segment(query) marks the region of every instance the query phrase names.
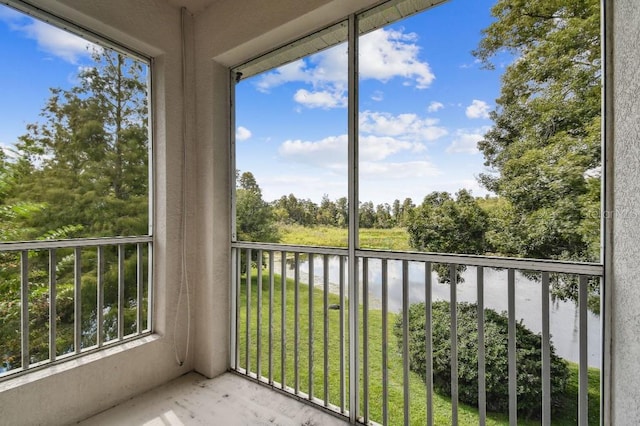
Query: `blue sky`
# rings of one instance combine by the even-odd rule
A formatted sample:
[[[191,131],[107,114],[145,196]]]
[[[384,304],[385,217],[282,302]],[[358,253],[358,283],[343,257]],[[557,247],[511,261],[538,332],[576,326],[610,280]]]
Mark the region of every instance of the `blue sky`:
[[[478,46],[482,30],[492,21],[490,10],[494,0],[453,0],[445,4],[363,36],[360,42],[360,201],[372,201],[376,204],[411,197],[416,203],[433,190],[455,192],[461,188],[471,189],[476,196],[488,193],[477,184],[476,175],[487,171],[476,145],[492,123],[488,116],[499,94],[501,74],[511,57],[497,57],[495,71],[483,69],[470,52]],[[341,45],[271,71],[242,81],[236,87],[237,169],[254,173],[267,201],[290,193],[317,201],[325,194],[334,199],[347,195],[346,47]]]
[[[495,0],[452,0],[445,4],[362,37],[360,44],[360,200],[381,203],[411,197],[416,203],[433,190],[454,192],[461,188],[471,189],[475,195],[487,194],[476,182],[476,176],[485,170],[482,157],[475,144],[491,124],[487,113],[494,108],[500,85],[500,76],[509,57],[497,58],[495,71],[481,69],[471,52],[478,44],[481,30],[491,22],[490,9]],[[346,146],[346,47],[342,45],[269,72],[244,80],[237,87],[237,169],[254,173],[267,201],[290,193],[317,201],[325,194],[334,199],[347,195]],[[0,49],[4,66],[0,68],[0,117],[0,146],[9,148],[25,130],[27,124],[36,122],[52,87],[70,88],[76,83],[75,78],[80,68],[91,64],[90,55],[91,44],[75,36],[0,6]]]
[[[72,87],[80,67],[90,65],[90,48],[94,45],[76,36],[21,14],[0,4],[0,51],[2,57],[0,71],[0,116],[2,120],[0,128],[0,145],[5,148],[13,145],[19,136],[25,134],[26,125],[38,121],[40,112],[50,95],[49,88],[68,88]]]

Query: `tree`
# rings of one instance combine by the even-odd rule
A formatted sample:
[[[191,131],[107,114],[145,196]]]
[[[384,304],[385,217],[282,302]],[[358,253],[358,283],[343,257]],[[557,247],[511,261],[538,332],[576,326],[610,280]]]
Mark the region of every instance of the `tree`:
[[[20,158],[17,164],[17,183],[11,196],[18,201],[46,203],[47,208],[33,218],[33,225],[37,233],[70,225],[81,226],[83,231],[76,236],[146,235],[148,227],[148,150],[146,78],[141,64],[116,52],[104,49],[93,52],[94,66],[83,68],[78,75],[79,84],[69,90],[51,89],[52,95],[42,111],[43,123],[27,125],[28,133],[21,137],[16,147]]]
[[[348,227],[349,220],[348,201],[347,197],[341,197],[336,200],[337,216],[337,226],[344,228]]]
[[[478,145],[485,157],[485,164],[493,169],[494,173],[481,175],[480,180],[483,185],[507,201],[509,214],[504,217],[502,226],[508,237],[496,242],[496,250],[504,255],[593,261],[599,259],[600,114],[601,78],[599,0],[499,0],[491,11],[496,20],[483,31],[484,36],[474,54],[488,67],[492,67],[491,58],[499,52],[508,51],[517,58],[504,72],[500,97],[496,100],[497,108],[490,115],[495,124]]]
[[[370,200],[369,202],[365,202],[361,203],[359,211],[359,221],[360,227],[365,228],[373,228],[375,223],[376,216],[374,206]]]
[[[425,328],[426,318],[424,302],[410,305],[408,315],[408,340],[410,368],[424,380],[432,373],[435,392],[451,396],[451,303],[444,301],[437,301],[432,304],[432,330],[433,370],[428,372]],[[505,413],[509,411],[508,361],[507,344],[509,323],[506,313],[499,313],[491,309],[484,309],[484,334],[486,351],[485,368],[486,410]],[[517,402],[519,417],[540,418],[542,407],[542,338],[518,322],[516,326]],[[458,303],[456,307],[457,315],[458,396],[461,402],[474,406],[478,406],[478,308],[476,304]],[[552,344],[550,350],[550,398],[552,411],[559,410],[564,402],[569,373],[566,362],[556,355]],[[393,330],[400,349],[403,341],[403,316],[398,314]]]
[[[384,204],[380,204],[376,206],[376,211],[375,213],[376,217],[374,225],[375,228],[384,228],[382,229],[390,228],[394,225],[391,213],[391,207],[386,203]]]
[[[236,227],[238,240],[262,242],[277,242],[279,238],[273,215],[272,207],[262,199],[262,195],[261,190],[255,178],[251,172],[244,172],[238,178],[236,188]]]
[[[8,162],[3,154],[0,159],[0,215],[2,219],[0,233],[3,240],[65,239],[75,237],[87,237],[146,234],[148,229],[148,171],[147,88],[143,65],[116,52],[104,49],[92,52],[93,66],[82,68],[77,77],[79,83],[69,90],[51,89],[51,97],[42,109],[42,123],[28,124],[26,133],[15,146],[16,158]],[[1,368],[15,368],[20,366],[19,306],[20,272],[18,256],[10,253],[0,256],[2,280],[0,284],[0,344]],[[29,319],[30,361],[37,362],[48,358],[48,259],[46,251],[29,251]],[[74,349],[74,286],[73,249],[58,249],[57,254],[56,275],[57,297],[55,301],[58,316],[56,338],[59,355]],[[96,251],[82,250],[82,306],[81,325],[83,347],[96,344]],[[105,305],[103,329],[107,338],[117,332],[117,286],[118,270],[115,262],[107,262],[105,269]],[[135,301],[135,289],[125,286],[125,335],[136,329],[135,314],[138,308]],[[125,282],[136,282],[135,252],[128,248],[125,252]]]
[[[320,206],[318,210],[317,217],[317,223],[321,225],[336,226],[337,222],[338,213],[336,204],[330,200],[327,194],[324,194],[321,201]]]
[[[402,204],[400,212],[400,216],[398,224],[401,226],[407,226],[413,215],[415,208],[416,207],[411,198],[405,198]]]
[[[468,191],[463,189],[458,192],[454,200],[448,192],[434,192],[426,196],[422,204],[416,208],[412,219],[407,227],[410,238],[410,245],[417,250],[434,252],[476,254],[484,254],[486,249],[485,237],[488,221],[486,213],[481,209],[476,200]]]
[[[485,254],[487,248],[485,238],[485,234],[489,223],[486,212],[480,207],[477,200],[465,189],[459,191],[454,199],[446,192],[434,192],[426,196],[422,204],[413,211],[407,224],[410,246],[421,251],[448,253]],[[450,282],[449,268],[447,264],[433,264],[432,268],[437,272],[441,283]],[[456,269],[457,282],[463,282],[462,273],[466,269],[466,265],[458,265]]]

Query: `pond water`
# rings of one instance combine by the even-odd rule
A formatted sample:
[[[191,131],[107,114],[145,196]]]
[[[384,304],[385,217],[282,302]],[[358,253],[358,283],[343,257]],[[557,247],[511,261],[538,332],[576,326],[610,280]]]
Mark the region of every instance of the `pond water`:
[[[572,362],[579,362],[579,312],[575,302],[550,299],[550,324],[551,340],[557,355]],[[531,279],[516,271],[515,278],[516,304],[516,318],[532,331],[539,334],[542,330],[541,283]],[[507,270],[484,269],[484,293],[485,307],[501,312],[508,310],[507,285]],[[402,261],[388,261],[388,307],[391,312],[402,312]],[[600,333],[601,329],[600,316],[588,311],[588,360],[589,366],[600,368]],[[424,265],[418,262],[409,262],[409,303],[424,302]],[[368,260],[370,309],[380,309],[382,297],[381,290],[381,260]],[[476,267],[468,267],[461,275],[464,281],[457,284],[457,297],[459,302],[477,302]],[[437,274],[432,272],[432,296],[434,301],[449,300],[450,288],[448,284],[439,284]],[[333,294],[338,292],[339,275],[339,259],[335,256],[329,256],[329,272],[330,290]],[[314,282],[316,286],[323,286],[323,266],[321,257],[317,255],[314,259]],[[300,282],[308,282],[309,271],[308,260],[300,258]],[[288,262],[288,278],[294,277],[293,265]],[[360,273],[363,268],[360,261]],[[345,274],[348,269],[345,263]],[[275,270],[281,271],[278,265]]]

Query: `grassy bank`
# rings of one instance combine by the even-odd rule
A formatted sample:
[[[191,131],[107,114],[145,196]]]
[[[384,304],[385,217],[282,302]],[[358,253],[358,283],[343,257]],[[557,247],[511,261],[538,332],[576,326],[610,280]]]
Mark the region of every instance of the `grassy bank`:
[[[347,229],[328,226],[321,226],[305,227],[298,225],[280,225],[279,230],[281,234],[280,242],[284,244],[339,247],[347,247],[348,236]],[[404,251],[411,250],[409,243],[409,236],[405,228],[392,228],[390,229],[360,229],[360,248],[369,248]]]
[[[325,389],[323,341],[324,337],[324,293],[319,289],[300,284],[298,290],[299,311],[295,313],[294,302],[296,295],[294,281],[287,280],[285,291],[284,352],[282,347],[282,291],[280,277],[275,276],[274,288],[272,328],[273,338],[273,379],[279,382],[283,380],[281,367],[284,353],[284,381],[288,387],[296,387],[294,351],[296,318],[299,326],[298,345],[298,390],[308,394],[311,386],[313,396],[324,400]],[[369,407],[370,419],[380,422],[382,418],[382,330],[383,316],[380,310],[369,310],[369,336],[366,346],[369,352]],[[327,393],[329,403],[341,406],[341,379],[345,384],[344,402],[348,405],[348,359],[345,358],[345,375],[340,374],[340,310],[328,310],[328,358]],[[403,425],[403,381],[402,358],[396,339],[391,331],[396,315],[390,313],[387,318],[388,326],[388,366],[389,424]],[[250,289],[251,310],[250,314],[250,351],[246,353],[247,295],[246,279],[242,279],[240,314],[239,365],[245,369],[247,354],[251,371],[257,371],[258,290],[256,273],[254,269]],[[261,291],[260,339],[262,348],[260,359],[261,375],[269,376],[269,284],[267,276],[263,276]],[[416,374],[410,373],[409,383],[411,424],[425,424],[426,390],[423,382]],[[555,416],[553,424],[568,425],[577,424],[577,365],[569,363],[571,378],[566,394],[566,402],[563,411]],[[599,370],[589,369],[589,424],[598,424],[599,394]],[[434,424],[451,424],[451,407],[449,398],[434,393]],[[459,423],[463,425],[478,424],[477,408],[459,404]],[[499,425],[508,424],[508,415],[488,413],[487,425]],[[327,304],[340,304],[339,296],[328,294]],[[313,351],[309,351],[309,331],[312,326]],[[524,425],[537,425],[540,421],[518,421]],[[348,312],[345,308],[345,337],[348,324]],[[345,338],[344,350],[348,357],[348,343]],[[313,310],[309,310],[309,298],[313,298]],[[360,336],[361,361],[363,344],[361,329]]]

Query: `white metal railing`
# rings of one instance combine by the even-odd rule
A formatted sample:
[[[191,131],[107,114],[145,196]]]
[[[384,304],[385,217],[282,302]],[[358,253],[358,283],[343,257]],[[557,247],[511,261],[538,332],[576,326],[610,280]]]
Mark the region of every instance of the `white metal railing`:
[[[152,236],[136,236],[132,237],[98,238],[0,243],[0,260],[4,273],[0,301],[7,306],[20,307],[15,324],[15,334],[20,342],[12,347],[8,339],[0,343],[0,380],[82,355],[150,333],[152,326]],[[8,317],[3,319],[5,326],[10,325]],[[105,290],[111,295],[106,301]]]
[[[359,343],[351,340],[346,326],[349,316],[348,299],[356,286],[350,286],[346,275],[349,253],[347,249],[241,242],[233,242],[232,247],[233,262],[231,353],[230,365],[233,370],[274,388],[363,423],[389,424],[389,339],[390,287],[400,281],[402,326],[402,423],[412,424],[410,414],[408,314],[410,301],[418,292],[425,303],[425,334],[427,358],[426,400],[426,424],[434,424],[433,366],[431,310],[433,294],[432,264],[448,265],[450,283],[455,284],[459,278],[458,266],[475,267],[478,339],[478,416],[480,424],[485,424],[487,417],[485,379],[485,270],[496,267],[506,271],[506,289],[508,324],[508,360],[509,424],[518,422],[516,335],[516,274],[525,271],[539,276],[542,350],[542,424],[551,424],[551,347],[550,316],[550,274],[558,273],[574,276],[578,284],[577,308],[579,313],[578,424],[586,425],[588,412],[587,303],[589,280],[602,278],[603,268],[598,264],[449,254],[355,250],[355,261],[358,269],[359,307]],[[450,309],[451,381],[451,424],[458,424],[457,309]],[[375,350],[381,357],[381,377],[374,377],[382,382],[382,406],[379,414],[371,417],[369,407],[371,396],[370,354]],[[372,302],[381,312],[380,330],[372,330],[370,324]],[[353,377],[358,377],[358,399],[355,407],[349,406]],[[448,297],[452,307],[458,303],[458,285],[448,285]],[[358,350],[358,376],[348,368],[350,354]],[[381,348],[371,348],[368,334],[372,332],[381,333]],[[330,321],[337,322],[338,336],[330,334]],[[379,289],[378,297],[372,297],[370,291],[372,283]],[[389,266],[401,271],[390,278]],[[320,305],[323,313],[322,317],[313,314]],[[422,274],[416,285],[416,270]],[[376,263],[376,272],[372,273],[371,263]]]

